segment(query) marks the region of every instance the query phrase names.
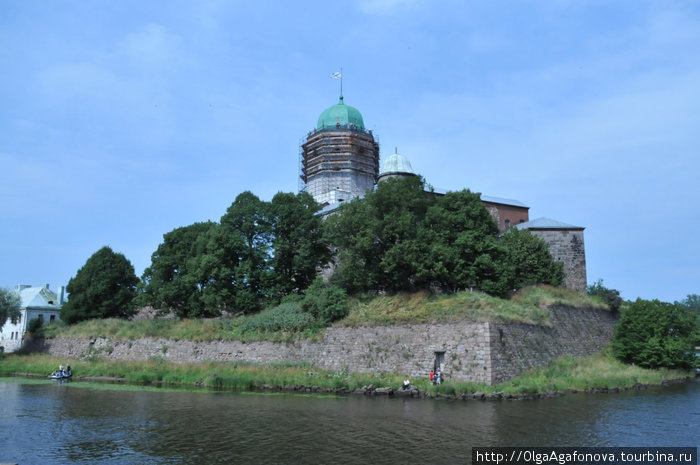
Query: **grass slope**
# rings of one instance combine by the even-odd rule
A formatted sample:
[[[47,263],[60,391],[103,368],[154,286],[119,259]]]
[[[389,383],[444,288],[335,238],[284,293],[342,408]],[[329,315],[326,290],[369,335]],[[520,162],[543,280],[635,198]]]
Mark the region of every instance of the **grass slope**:
[[[545,286],[526,288],[508,300],[493,297],[483,293],[467,291],[448,295],[439,295],[422,292],[390,296],[358,297],[351,298],[348,303],[349,312],[348,317],[334,324],[341,326],[359,326],[460,321],[493,321],[551,325],[548,306],[559,305],[582,308],[608,308],[599,299],[570,290]],[[217,340],[253,341],[257,340],[284,341],[322,336],[325,328],[313,327],[302,332],[280,331],[244,331],[246,319],[264,317],[261,313],[250,317],[204,319],[156,319],[131,321],[115,319],[90,320],[69,326],[59,322],[46,325],[43,330],[45,337],[73,336],[94,338],[99,337],[132,340],[146,337],[176,340],[210,341]]]

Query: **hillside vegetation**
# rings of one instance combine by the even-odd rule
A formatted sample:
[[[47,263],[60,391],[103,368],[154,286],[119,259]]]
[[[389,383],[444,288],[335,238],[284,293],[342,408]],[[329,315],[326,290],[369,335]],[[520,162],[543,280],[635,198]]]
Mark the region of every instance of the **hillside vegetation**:
[[[509,300],[493,297],[478,291],[467,291],[446,295],[432,294],[425,292],[396,294],[392,296],[354,297],[348,301],[348,316],[334,324],[343,326],[380,325],[459,321],[491,321],[549,325],[551,316],[548,307],[555,305],[592,308],[608,308],[600,299],[570,290],[545,286],[525,288]],[[196,319],[169,319],[159,318],[147,320],[99,319],[85,321],[71,326],[60,323],[48,324],[43,330],[45,337],[73,336],[84,337],[105,337],[131,340],[141,338],[163,338],[177,340],[209,341],[214,340],[233,340],[250,341],[259,340],[282,341],[321,336],[326,327],[308,327],[301,330],[285,329],[267,330],[275,326],[263,324],[265,318],[278,318],[285,308],[284,304],[264,311],[260,314],[230,318]]]

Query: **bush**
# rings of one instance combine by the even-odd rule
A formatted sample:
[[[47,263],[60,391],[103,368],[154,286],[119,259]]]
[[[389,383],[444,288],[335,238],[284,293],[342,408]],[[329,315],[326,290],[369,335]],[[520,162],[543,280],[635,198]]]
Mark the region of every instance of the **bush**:
[[[270,332],[279,331],[300,332],[310,327],[314,324],[314,319],[311,314],[305,313],[300,302],[284,302],[278,306],[264,310],[258,314],[245,318],[239,325],[239,329],[243,332]]]
[[[34,318],[29,321],[27,327],[27,332],[33,336],[40,337],[42,336],[42,329],[44,321],[43,315],[40,315],[36,318]]]
[[[606,303],[612,312],[617,312],[624,301],[620,296],[620,292],[618,290],[606,288],[603,284],[603,280],[599,279],[595,284],[588,286],[587,290],[589,295],[595,296],[601,299],[605,303]]]
[[[646,368],[676,368],[688,370],[694,367],[694,344],[698,336],[698,324],[694,315],[686,308],[656,300],[650,301],[638,299],[623,309],[621,317],[616,327],[612,343],[612,347],[615,357],[627,363],[633,363]]]
[[[348,315],[348,309],[346,304],[347,298],[346,292],[342,289],[332,284],[327,283],[319,276],[307,290],[306,295],[302,304],[304,310],[312,315],[320,325],[327,325],[343,318]]]

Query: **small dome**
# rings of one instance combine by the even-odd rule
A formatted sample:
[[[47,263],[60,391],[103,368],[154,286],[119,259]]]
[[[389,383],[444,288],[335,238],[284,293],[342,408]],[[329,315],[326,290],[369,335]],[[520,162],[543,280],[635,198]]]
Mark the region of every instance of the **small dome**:
[[[394,173],[409,174],[415,174],[409,161],[406,157],[398,153],[396,148],[396,152],[388,157],[383,164],[380,176]]]
[[[361,114],[356,108],[344,104],[342,94],[339,99],[339,103],[328,108],[322,112],[318,119],[317,128],[319,129],[333,127],[340,125],[344,126],[345,124],[355,125],[360,129],[364,129],[364,122]]]

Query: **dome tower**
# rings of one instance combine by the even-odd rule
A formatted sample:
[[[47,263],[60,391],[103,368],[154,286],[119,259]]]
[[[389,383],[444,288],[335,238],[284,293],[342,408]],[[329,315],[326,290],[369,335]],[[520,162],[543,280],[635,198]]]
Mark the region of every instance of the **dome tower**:
[[[384,181],[390,178],[401,178],[417,176],[413,170],[409,160],[403,155],[398,153],[398,149],[396,148],[394,153],[387,158],[383,164],[381,172],[379,173],[378,182]]]
[[[309,132],[306,139],[301,146],[301,178],[304,190],[311,194],[318,203],[327,205],[349,200],[364,194],[368,190],[373,189],[379,170],[379,147],[371,130],[366,130],[361,113],[355,108],[345,104],[341,93],[339,102],[323,111],[318,119],[317,126]]]

